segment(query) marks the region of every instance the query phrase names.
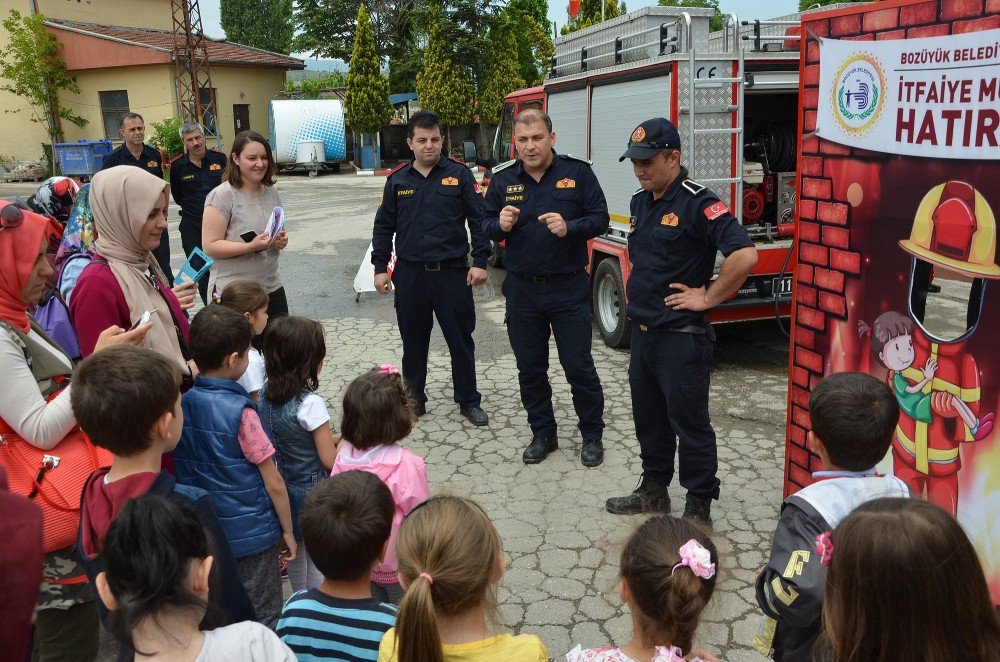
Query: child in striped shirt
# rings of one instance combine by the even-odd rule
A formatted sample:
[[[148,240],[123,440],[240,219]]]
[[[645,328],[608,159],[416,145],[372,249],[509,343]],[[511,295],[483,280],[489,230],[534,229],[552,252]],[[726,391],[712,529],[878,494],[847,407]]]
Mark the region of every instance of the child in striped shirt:
[[[382,603],[371,597],[370,573],[385,557],[395,506],[391,492],[376,475],[361,470],[349,470],[320,482],[312,488],[300,511],[299,521],[304,543],[311,559],[325,579],[320,586],[295,593],[285,604],[276,631],[281,640],[294,651],[300,662],[343,660],[376,662],[383,633],[395,625],[396,609],[392,604]]]

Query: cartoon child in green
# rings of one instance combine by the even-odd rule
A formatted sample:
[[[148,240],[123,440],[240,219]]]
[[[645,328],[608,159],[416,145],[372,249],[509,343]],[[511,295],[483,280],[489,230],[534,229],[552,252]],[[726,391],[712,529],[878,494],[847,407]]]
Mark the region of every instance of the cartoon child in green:
[[[877,353],[879,359],[890,371],[893,388],[901,410],[917,422],[930,423],[932,419],[932,392],[923,393],[923,389],[933,380],[938,368],[937,362],[930,357],[921,370],[923,378],[912,385],[902,372],[914,364],[915,355],[912,338],[914,323],[910,318],[894,311],[887,311],[879,316],[871,327],[859,320],[859,334],[872,336],[872,350]],[[963,400],[953,394],[946,394],[948,401],[968,428],[974,439],[979,440],[989,435],[994,425],[994,413],[987,413],[980,419]]]

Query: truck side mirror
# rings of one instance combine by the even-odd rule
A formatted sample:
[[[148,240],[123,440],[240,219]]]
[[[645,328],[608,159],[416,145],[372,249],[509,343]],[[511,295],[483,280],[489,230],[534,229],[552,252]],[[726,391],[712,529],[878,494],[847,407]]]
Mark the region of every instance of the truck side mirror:
[[[478,150],[475,141],[471,140],[466,140],[463,144],[463,153],[464,157],[463,160],[467,163],[476,163],[478,159]]]

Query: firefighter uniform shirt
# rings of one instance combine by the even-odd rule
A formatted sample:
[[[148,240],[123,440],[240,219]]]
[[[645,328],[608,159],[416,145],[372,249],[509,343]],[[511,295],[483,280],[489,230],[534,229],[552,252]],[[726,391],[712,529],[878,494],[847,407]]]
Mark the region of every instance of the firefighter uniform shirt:
[[[609,215],[605,197],[588,161],[555,153],[552,163],[538,182],[525,172],[520,159],[496,167],[486,197],[486,217],[484,228],[488,238],[497,241],[507,240],[504,262],[509,273],[529,276],[544,276],[570,273],[583,270],[588,264],[587,240],[608,231]],[[566,237],[557,237],[538,217],[550,212],[560,213],[567,225]],[[510,232],[503,232],[499,224],[499,213],[507,204],[520,209],[520,215]]]
[[[485,269],[492,249],[482,233],[483,201],[474,176],[466,165],[442,156],[426,178],[409,162],[398,167],[389,174],[374,224],[372,260],[376,274],[386,272],[393,248],[393,234],[397,258],[411,262],[432,263],[464,261],[469,250],[469,237],[471,233],[473,267]],[[464,225],[468,219],[469,234]]]
[[[220,185],[227,161],[226,155],[220,151],[207,149],[199,167],[192,163],[187,153],[177,157],[170,163],[170,175],[171,193],[174,200],[180,207],[181,222],[194,223],[200,227],[205,204],[205,199],[209,192]]]
[[[717,250],[727,257],[736,250],[753,246],[753,242],[739,221],[711,190],[688,178],[688,171],[683,168],[658,201],[650,191],[640,190],[633,195],[631,202],[631,221],[628,248],[632,269],[627,285],[627,315],[636,323],[652,329],[677,328],[700,323],[705,313],[687,310],[675,310],[665,305],[664,298],[678,292],[669,287],[669,283],[681,283],[693,288],[708,286],[713,274]]]
[[[157,149],[144,143],[138,160],[133,156],[126,145],[123,144],[104,157],[101,170],[121,165],[127,165],[139,167],[156,176],[162,178],[163,174],[162,161],[160,153]]]

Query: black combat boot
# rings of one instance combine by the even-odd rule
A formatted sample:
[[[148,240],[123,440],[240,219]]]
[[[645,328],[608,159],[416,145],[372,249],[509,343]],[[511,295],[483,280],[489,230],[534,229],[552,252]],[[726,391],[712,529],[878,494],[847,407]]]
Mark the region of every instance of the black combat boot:
[[[710,526],[712,525],[711,510],[711,499],[701,499],[689,493],[686,495],[685,508],[682,517],[700,521]]]
[[[585,438],[582,443],[581,452],[581,461],[584,466],[589,467],[595,467],[601,465],[604,459],[604,450],[602,440],[593,438]]]
[[[545,437],[533,436],[530,443],[523,453],[522,457],[524,464],[535,464],[539,463],[547,457],[551,452],[555,451],[558,447],[557,437]]]
[[[606,510],[613,514],[634,514],[658,512],[668,514],[670,513],[670,498],[668,494],[666,485],[662,485],[648,477],[643,475],[634,491],[629,495],[611,498],[606,501]]]

